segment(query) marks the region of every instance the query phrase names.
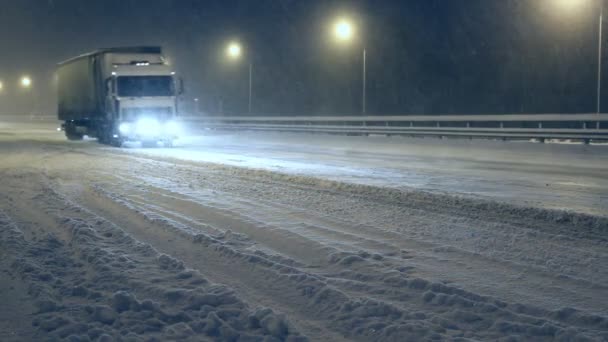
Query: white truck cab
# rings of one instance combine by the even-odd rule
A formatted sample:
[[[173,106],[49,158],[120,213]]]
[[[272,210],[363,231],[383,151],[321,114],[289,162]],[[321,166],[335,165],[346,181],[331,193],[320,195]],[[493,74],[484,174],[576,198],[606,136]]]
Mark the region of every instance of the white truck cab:
[[[181,81],[176,80],[174,69],[166,62],[159,47],[136,47],[132,48],[113,48],[100,50],[74,58],[60,64],[59,71],[59,118],[65,121],[64,128],[69,139],[80,139],[84,134],[97,137],[100,142],[120,145],[126,141],[140,141],[144,143],[155,144],[160,141],[170,146],[179,134],[179,126],[176,120],[178,108],[177,99],[182,89]]]

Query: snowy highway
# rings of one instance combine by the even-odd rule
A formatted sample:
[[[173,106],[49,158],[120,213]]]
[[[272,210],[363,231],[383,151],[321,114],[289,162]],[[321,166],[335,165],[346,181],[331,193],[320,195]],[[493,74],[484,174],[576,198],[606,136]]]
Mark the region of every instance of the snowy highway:
[[[93,340],[217,340],[360,341],[481,340],[608,340],[608,146],[481,141],[199,131],[180,140],[175,148],[111,148],[92,141],[67,142],[55,123],[0,121],[0,299],[7,308],[0,317],[0,341],[78,337]]]
[[[158,149],[141,149],[129,150],[137,153],[188,160],[218,163],[349,182],[408,190],[412,189],[505,201],[516,204],[597,214],[607,213],[608,207],[608,145],[585,146],[579,143],[565,144],[543,144],[526,142],[456,139],[388,137],[380,136],[365,137],[299,133],[230,132],[198,131],[199,135],[184,137],[178,150]]]

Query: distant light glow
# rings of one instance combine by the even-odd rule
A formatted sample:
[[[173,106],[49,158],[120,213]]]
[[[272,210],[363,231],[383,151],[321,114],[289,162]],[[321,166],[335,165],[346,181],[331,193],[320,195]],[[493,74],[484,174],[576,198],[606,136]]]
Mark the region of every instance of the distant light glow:
[[[240,57],[242,53],[242,49],[239,43],[235,42],[230,42],[227,48],[227,53],[228,57],[235,59]]]
[[[129,123],[124,122],[119,125],[119,132],[122,134],[128,134],[130,131],[131,127]]]
[[[20,83],[22,87],[27,88],[31,87],[32,83],[32,81],[30,77],[29,76],[25,76],[21,78]]]
[[[577,15],[589,5],[591,4],[591,0],[552,0],[552,4],[554,9],[563,13],[567,15]]]
[[[2,81],[0,81],[0,91],[4,89],[3,88],[4,86]]]
[[[585,4],[589,2],[589,0],[553,0],[557,5],[565,9],[573,9],[578,8]]]
[[[334,34],[337,39],[341,41],[348,41],[352,39],[354,35],[354,29],[353,25],[349,20],[345,19],[340,19],[335,23],[334,28]]]

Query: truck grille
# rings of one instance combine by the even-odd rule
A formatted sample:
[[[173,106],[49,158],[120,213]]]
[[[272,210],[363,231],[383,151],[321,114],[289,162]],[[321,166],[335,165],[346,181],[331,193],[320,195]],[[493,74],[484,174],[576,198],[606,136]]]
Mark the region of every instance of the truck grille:
[[[133,121],[137,119],[142,117],[155,118],[158,120],[163,121],[171,118],[173,113],[171,107],[135,107],[131,108],[122,108],[122,116],[123,120],[128,121]]]

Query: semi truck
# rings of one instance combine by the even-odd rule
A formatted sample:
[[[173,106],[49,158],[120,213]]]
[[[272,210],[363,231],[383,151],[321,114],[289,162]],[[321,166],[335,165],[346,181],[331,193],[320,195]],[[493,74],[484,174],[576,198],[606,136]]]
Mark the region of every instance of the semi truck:
[[[178,96],[183,90],[182,82],[176,78],[175,73],[162,54],[161,47],[147,47],[129,47],[107,48],[84,54],[59,63],[57,71],[58,101],[58,119],[63,122],[61,128],[69,140],[81,140],[85,136],[96,137],[100,143],[119,146],[128,141],[137,141],[147,145],[157,145],[160,141],[165,146],[172,146],[180,131],[177,120]]]

